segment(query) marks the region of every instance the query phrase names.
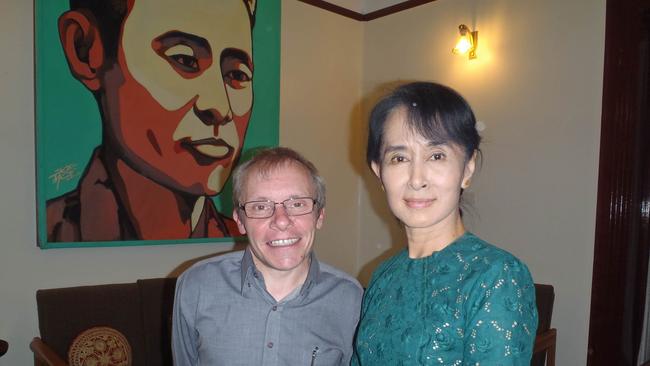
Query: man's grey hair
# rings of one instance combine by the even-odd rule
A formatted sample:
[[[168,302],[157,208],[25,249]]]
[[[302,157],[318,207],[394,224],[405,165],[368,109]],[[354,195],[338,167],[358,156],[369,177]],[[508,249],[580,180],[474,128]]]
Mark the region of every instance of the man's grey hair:
[[[232,174],[233,182],[233,199],[234,207],[237,209],[242,202],[243,191],[246,184],[247,180],[251,174],[258,174],[263,176],[267,176],[276,169],[292,164],[302,167],[308,172],[315,192],[316,205],[319,210],[325,207],[326,199],[326,189],[324,179],[321,177],[313,163],[294,150],[286,147],[275,147],[260,150],[249,160],[237,166]]]

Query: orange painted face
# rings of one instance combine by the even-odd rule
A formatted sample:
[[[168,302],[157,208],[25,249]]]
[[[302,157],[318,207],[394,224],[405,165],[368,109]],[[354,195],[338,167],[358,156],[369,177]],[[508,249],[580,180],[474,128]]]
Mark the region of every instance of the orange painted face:
[[[248,12],[242,0],[137,0],[132,3],[123,26],[121,43],[114,67],[106,73],[104,78],[107,119],[105,142],[135,170],[164,186],[193,195],[214,195],[221,191],[242,148],[253,102],[252,79],[253,75],[251,29]]]

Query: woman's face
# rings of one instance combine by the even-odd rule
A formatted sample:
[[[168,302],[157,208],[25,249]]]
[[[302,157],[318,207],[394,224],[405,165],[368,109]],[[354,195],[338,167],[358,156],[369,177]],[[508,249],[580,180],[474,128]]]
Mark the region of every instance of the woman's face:
[[[475,156],[467,159],[462,148],[455,144],[434,145],[411,129],[406,122],[407,114],[403,107],[395,110],[388,117],[385,125],[381,158],[379,163],[372,162],[372,169],[380,179],[392,212],[407,228],[415,229],[452,228],[460,219],[459,210],[460,190],[467,187],[475,167]]]

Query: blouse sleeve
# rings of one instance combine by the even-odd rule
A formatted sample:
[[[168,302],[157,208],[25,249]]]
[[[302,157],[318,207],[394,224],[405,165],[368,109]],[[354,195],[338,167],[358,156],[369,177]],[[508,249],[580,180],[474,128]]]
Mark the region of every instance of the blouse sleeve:
[[[464,364],[471,365],[498,365],[509,366],[530,364],[538,320],[535,298],[534,284],[526,265],[516,259],[512,258],[494,262],[476,285],[470,294],[466,304],[470,307],[464,345]]]

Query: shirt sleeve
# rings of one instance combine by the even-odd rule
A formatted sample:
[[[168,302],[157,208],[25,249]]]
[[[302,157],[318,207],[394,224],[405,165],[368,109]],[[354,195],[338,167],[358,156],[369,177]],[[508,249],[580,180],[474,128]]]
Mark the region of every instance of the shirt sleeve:
[[[351,302],[349,308],[351,312],[351,318],[349,324],[351,331],[345,335],[349,337],[349,338],[345,340],[345,344],[350,345],[344,350],[343,364],[341,364],[346,366],[351,364],[351,360],[353,357],[353,348],[355,332],[357,328],[360,316],[360,311],[363,293],[363,289],[359,286],[354,286],[352,296],[349,297]]]
[[[175,366],[189,366],[198,365],[197,333],[194,326],[198,295],[197,291],[191,288],[187,288],[185,273],[178,278],[175,292],[172,327],[172,353]]]
[[[515,258],[495,261],[478,283],[468,299],[467,306],[470,306],[468,321],[466,328],[463,356],[464,364],[471,365],[529,366],[537,328],[538,318],[536,306],[534,285],[530,274],[526,266]]]

